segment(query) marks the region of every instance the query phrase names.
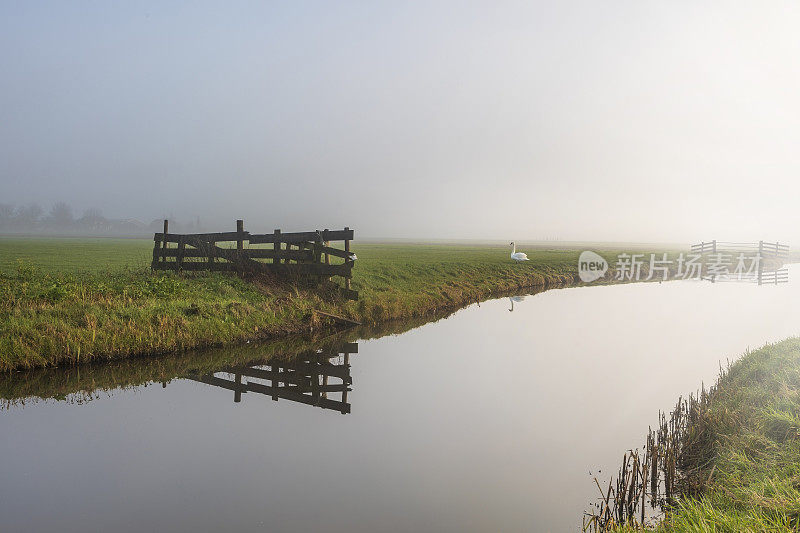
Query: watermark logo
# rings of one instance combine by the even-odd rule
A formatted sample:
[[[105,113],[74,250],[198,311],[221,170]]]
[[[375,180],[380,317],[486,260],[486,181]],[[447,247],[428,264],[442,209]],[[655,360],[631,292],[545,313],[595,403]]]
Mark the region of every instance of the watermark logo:
[[[607,271],[609,266],[606,260],[598,254],[592,251],[582,251],[579,257],[579,277],[582,282],[589,283],[597,280],[603,277]]]
[[[619,281],[641,281],[677,279],[707,280],[712,282],[723,281],[748,281],[763,284],[784,283],[788,281],[788,270],[783,266],[789,259],[789,248],[785,245],[760,241],[756,243],[728,243],[717,241],[692,245],[690,253],[667,254],[623,253],[618,255],[613,270],[613,279]],[[609,269],[609,263],[598,254],[587,250],[579,254],[579,279],[588,284],[603,277]]]

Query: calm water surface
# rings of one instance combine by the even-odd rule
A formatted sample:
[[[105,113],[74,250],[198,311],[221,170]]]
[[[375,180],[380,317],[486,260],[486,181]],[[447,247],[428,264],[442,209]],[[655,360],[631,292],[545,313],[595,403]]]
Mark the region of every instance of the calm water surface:
[[[606,480],[626,449],[641,445],[648,426],[656,422],[658,410],[669,409],[679,397],[715,380],[720,365],[751,348],[800,333],[800,269],[791,267],[789,285],[771,286],[732,283],[676,282],[547,290],[512,303],[508,297],[472,306],[450,316],[399,335],[358,342],[358,353],[336,359],[277,366],[290,381],[305,372],[329,373],[326,408],[299,402],[298,392],[280,391],[285,397],[273,402],[269,379],[234,375],[221,373],[114,391],[82,404],[54,400],[10,406],[0,414],[0,529],[4,531],[399,531],[574,531],[580,528],[582,513],[597,494],[589,471]],[[350,385],[344,408],[342,402],[340,373]],[[224,387],[247,389],[235,403],[236,392]]]

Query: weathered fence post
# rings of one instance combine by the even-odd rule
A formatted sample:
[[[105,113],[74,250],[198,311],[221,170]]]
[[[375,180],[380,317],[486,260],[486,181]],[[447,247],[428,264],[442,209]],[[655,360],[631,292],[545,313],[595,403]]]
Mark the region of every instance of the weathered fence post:
[[[326,250],[324,256],[324,261],[325,265],[330,265],[330,255],[327,250]],[[327,249],[330,245],[330,241],[326,240],[323,243],[324,247]],[[327,234],[329,230],[327,227],[324,231],[324,234],[327,238]],[[331,281],[332,277],[327,277],[328,281]]]
[[[330,256],[327,250],[324,253],[324,263],[327,265],[331,264],[330,263]],[[330,241],[326,240],[324,242],[323,240],[323,246],[327,249],[330,245]],[[327,236],[328,229],[327,228],[323,231],[325,231],[325,235]]]
[[[185,249],[185,240],[182,235],[179,240],[178,246],[177,259],[176,257],[177,265],[177,270],[181,272],[183,265],[183,261]]]
[[[712,253],[716,254],[717,250],[717,245],[716,247],[717,242],[718,241],[714,240],[712,242]]]
[[[281,231],[280,229],[274,229],[274,237],[275,235],[273,246],[274,255],[272,263],[275,264],[279,264],[280,262],[279,254],[281,249],[280,239]]]
[[[312,360],[309,371],[309,376],[310,380],[309,387],[311,395],[314,401],[314,405],[319,405],[320,395],[318,364],[316,360]]]
[[[237,259],[236,270],[240,275],[244,273],[244,263],[242,255],[243,251],[243,238],[244,240],[243,220],[241,219],[236,220],[237,226]]]
[[[315,239],[313,247],[313,263],[322,263],[322,249],[321,251],[323,241],[321,233],[318,229],[316,232]]]
[[[345,259],[346,263],[352,263],[352,260],[349,255],[350,249],[350,240],[345,239],[344,243],[345,251],[349,256]],[[349,290],[351,289],[351,280],[349,276],[345,278],[345,288]],[[345,231],[349,231],[349,227],[344,227]]]
[[[314,241],[312,247],[312,264],[322,264],[322,256],[323,238],[322,234],[319,230],[315,230],[315,236]],[[324,276],[318,274],[317,279],[318,283],[324,279]]]
[[[234,402],[237,403],[241,402],[241,394],[242,376],[241,372],[235,372],[235,381],[236,387],[234,393]]]
[[[166,262],[166,257],[163,251],[166,250],[167,246],[168,221],[169,219],[164,219],[163,224],[162,248],[162,254],[160,260],[162,262]]]
[[[273,372],[273,379],[271,380],[272,388],[273,393],[272,398],[273,401],[278,401],[279,397],[279,388],[281,385],[280,375],[281,371],[281,367],[273,362],[270,365],[270,367]]]
[[[346,415],[346,412],[343,405],[347,403],[348,389],[347,384],[347,380],[343,379],[342,381],[345,386],[342,391],[342,399],[343,407],[341,413]],[[350,368],[349,359],[349,352],[345,350],[344,354],[343,361],[344,368],[348,369],[347,373],[349,376],[349,366]]]

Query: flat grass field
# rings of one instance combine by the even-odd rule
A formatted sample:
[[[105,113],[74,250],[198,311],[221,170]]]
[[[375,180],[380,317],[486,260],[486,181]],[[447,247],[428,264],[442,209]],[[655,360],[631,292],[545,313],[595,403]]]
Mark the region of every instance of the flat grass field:
[[[521,263],[511,262],[507,246],[472,246],[437,244],[354,244],[353,251],[359,256],[353,271],[352,288],[361,292],[358,302],[345,301],[332,292],[270,279],[243,279],[224,273],[152,273],[149,268],[153,242],[147,239],[32,238],[0,237],[0,371],[123,357],[136,354],[159,353],[295,333],[309,330],[311,311],[315,309],[344,316],[365,324],[377,324],[388,320],[423,316],[437,309],[457,307],[501,292],[576,280],[578,251],[558,249],[525,249],[532,261]],[[607,252],[609,261],[617,254]]]
[[[44,238],[0,237],[0,273],[9,274],[16,272],[20,261],[34,265],[42,273],[65,273],[80,274],[110,271],[127,268],[144,268],[149,267],[152,255],[153,241],[145,239],[77,238]]]
[[[9,273],[15,272],[20,261],[31,263],[42,273],[60,273],[87,274],[125,269],[149,269],[152,256],[153,239],[73,238],[32,238],[0,237],[0,272]],[[375,270],[402,265],[428,266],[447,263],[470,265],[518,265],[509,259],[510,248],[506,246],[473,246],[442,244],[363,244],[353,243],[353,250],[358,256],[357,268],[354,272],[354,283],[360,271],[370,273]],[[578,251],[561,249],[528,251],[528,255],[539,265],[560,267],[571,261],[577,264]]]

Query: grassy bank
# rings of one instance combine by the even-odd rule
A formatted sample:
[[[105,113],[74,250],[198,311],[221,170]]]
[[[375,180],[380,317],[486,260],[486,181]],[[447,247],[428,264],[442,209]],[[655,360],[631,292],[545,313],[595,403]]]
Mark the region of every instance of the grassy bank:
[[[247,280],[224,274],[197,274],[151,273],[148,267],[152,241],[139,240],[73,239],[0,239],[0,371],[117,358],[135,354],[159,353],[308,331],[313,309],[342,315],[368,325],[395,319],[426,316],[438,309],[457,307],[499,292],[574,281],[579,251],[561,250],[528,250],[531,262],[512,263],[506,247],[437,245],[392,245],[364,244],[353,247],[359,258],[354,271],[353,288],[361,292],[359,302],[343,301],[334,290],[326,291],[266,278]],[[617,254],[607,252],[609,260]]]
[[[797,531],[800,527],[800,339],[794,338],[745,354],[723,374],[684,436],[680,463],[683,495],[657,527],[657,531],[692,532]],[[611,531],[637,531],[632,527],[616,527]]]
[[[441,310],[429,316],[393,321],[377,326],[360,326],[338,331],[317,331],[300,335],[285,336],[263,341],[218,348],[209,348],[144,357],[133,357],[104,361],[100,360],[80,365],[64,365],[56,367],[36,368],[0,374],[0,409],[15,405],[51,400],[66,400],[83,402],[105,395],[112,395],[117,391],[180,379],[190,376],[214,373],[233,366],[252,366],[271,361],[291,361],[301,354],[322,349],[336,350],[345,343],[403,333],[411,329],[450,316],[455,310]]]

